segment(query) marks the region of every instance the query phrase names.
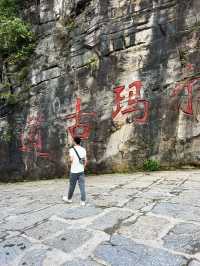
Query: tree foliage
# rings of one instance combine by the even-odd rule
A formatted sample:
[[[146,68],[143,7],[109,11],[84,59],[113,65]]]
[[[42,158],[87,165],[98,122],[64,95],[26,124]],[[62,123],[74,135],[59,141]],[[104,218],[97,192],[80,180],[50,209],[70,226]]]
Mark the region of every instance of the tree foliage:
[[[30,29],[29,25],[22,20],[19,16],[18,12],[20,9],[19,0],[0,0],[0,55],[4,61],[4,59],[9,59],[13,60],[22,58],[32,52],[33,44],[34,40],[34,36]]]
[[[16,0],[0,0],[0,15],[6,16],[7,17],[16,16],[18,12],[18,7],[17,9],[18,1]]]

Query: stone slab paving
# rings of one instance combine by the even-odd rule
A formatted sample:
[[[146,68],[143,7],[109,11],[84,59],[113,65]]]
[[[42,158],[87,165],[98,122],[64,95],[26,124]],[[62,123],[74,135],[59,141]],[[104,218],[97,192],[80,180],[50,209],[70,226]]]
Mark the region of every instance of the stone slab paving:
[[[190,262],[188,266],[200,266],[200,262],[194,260]]]
[[[177,225],[169,231],[169,233],[163,238],[165,247],[179,251],[186,253],[192,254],[195,253],[200,252],[200,225],[187,223],[188,224],[184,223]]]
[[[80,198],[78,188],[75,192],[72,205],[63,203],[62,196],[68,189],[67,180],[62,179],[12,184],[0,184],[0,266],[130,266],[200,266],[200,171],[196,170],[188,171],[174,171],[150,173],[120,174],[93,176],[87,177],[87,206],[83,207],[79,205]]]
[[[66,262],[68,263],[61,265],[64,266],[100,266],[103,264],[98,263],[95,261],[91,259],[83,260],[79,259],[81,260],[77,260]]]
[[[155,240],[159,238],[160,234],[167,228],[171,225],[169,221],[170,220],[168,220],[164,218],[158,218],[154,216],[144,215],[143,215],[139,217],[138,216],[137,221],[127,220],[125,224],[122,224],[119,230],[118,231],[120,234],[130,238],[133,239],[153,240]]]
[[[186,259],[180,256],[170,254],[170,253],[164,250],[149,247],[145,245],[135,243],[135,242],[127,238],[118,235],[114,235],[109,243],[105,243],[101,245],[96,249],[95,254],[98,257],[102,258],[106,261],[111,265],[120,266],[130,266],[134,265],[141,266],[145,265],[149,266],[156,265],[162,266],[171,265],[175,266],[186,265]]]

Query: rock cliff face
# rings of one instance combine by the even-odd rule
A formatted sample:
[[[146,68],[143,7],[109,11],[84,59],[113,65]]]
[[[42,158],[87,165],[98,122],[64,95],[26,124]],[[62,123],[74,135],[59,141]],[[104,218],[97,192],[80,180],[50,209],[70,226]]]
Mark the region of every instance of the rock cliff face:
[[[34,54],[26,66],[10,67],[10,80],[16,95],[22,95],[20,101],[14,105],[7,104],[2,98],[0,112],[0,132],[1,180],[14,180],[22,178],[33,178],[56,177],[64,175],[68,168],[67,150],[71,142],[71,136],[79,134],[84,140],[84,145],[87,149],[90,163],[88,169],[93,172],[130,171],[139,168],[147,158],[157,159],[163,166],[200,165],[200,59],[200,0],[50,0],[30,1],[24,11],[24,16],[32,25],[38,37],[38,43]],[[2,83],[8,79],[8,75],[2,73]],[[2,85],[2,91],[7,89]]]

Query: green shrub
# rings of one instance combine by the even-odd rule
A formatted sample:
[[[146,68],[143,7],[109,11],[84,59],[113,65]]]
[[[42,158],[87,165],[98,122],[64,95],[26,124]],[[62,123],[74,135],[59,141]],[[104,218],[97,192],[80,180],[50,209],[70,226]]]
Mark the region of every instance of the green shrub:
[[[143,169],[146,171],[158,171],[160,167],[160,166],[158,161],[149,159],[150,160],[146,160],[143,165]]]

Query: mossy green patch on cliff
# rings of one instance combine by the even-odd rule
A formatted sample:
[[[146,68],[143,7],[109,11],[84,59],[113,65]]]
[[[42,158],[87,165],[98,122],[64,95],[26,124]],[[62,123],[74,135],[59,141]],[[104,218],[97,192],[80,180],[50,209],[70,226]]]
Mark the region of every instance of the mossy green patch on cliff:
[[[14,134],[12,129],[11,131],[11,128],[6,129],[8,130],[4,130],[0,138],[0,142],[1,141],[5,143],[9,143],[10,142],[14,139]]]
[[[0,95],[0,99],[4,99],[6,104],[11,105],[15,105],[18,101],[18,97],[16,95],[9,93],[1,93]]]
[[[27,95],[25,94],[29,93],[30,87],[26,86],[28,87],[26,87],[19,92],[15,94],[13,94],[9,92],[4,93],[0,93],[0,99],[4,99],[5,100],[5,104],[12,106],[13,106],[19,103],[22,103],[25,99]]]
[[[193,32],[198,31],[200,30],[200,21],[198,21],[192,26],[191,31],[195,31]]]
[[[87,64],[92,70],[96,70],[98,68],[99,62],[98,58],[96,56],[92,56],[94,57],[91,57],[87,63]]]
[[[70,20],[69,18],[65,24],[66,27],[68,31],[70,31],[74,30],[77,26],[74,18],[70,18]]]
[[[61,18],[60,23],[61,21],[61,25],[67,29],[69,33],[70,32],[73,31],[77,26],[76,22],[75,17],[71,16],[69,16]]]
[[[29,72],[29,67],[28,66],[24,66],[20,71],[18,74],[18,78],[17,76],[19,82],[23,82],[27,76]]]

